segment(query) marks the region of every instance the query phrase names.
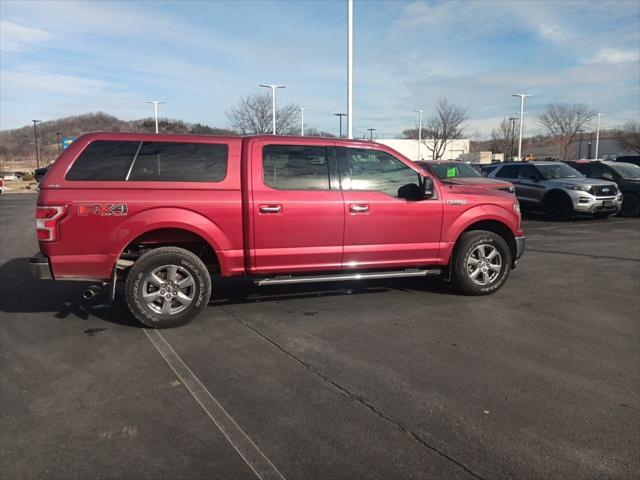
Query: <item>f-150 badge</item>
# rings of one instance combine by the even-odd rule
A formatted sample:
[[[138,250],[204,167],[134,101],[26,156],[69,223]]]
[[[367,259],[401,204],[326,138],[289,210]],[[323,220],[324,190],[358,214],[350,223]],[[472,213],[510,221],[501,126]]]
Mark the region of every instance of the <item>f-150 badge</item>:
[[[451,200],[447,200],[446,203],[449,205],[453,205],[460,206],[465,205],[467,204],[467,200],[461,199],[455,199]]]
[[[127,204],[78,204],[78,215],[81,216],[93,215],[104,216],[126,216],[128,212]]]

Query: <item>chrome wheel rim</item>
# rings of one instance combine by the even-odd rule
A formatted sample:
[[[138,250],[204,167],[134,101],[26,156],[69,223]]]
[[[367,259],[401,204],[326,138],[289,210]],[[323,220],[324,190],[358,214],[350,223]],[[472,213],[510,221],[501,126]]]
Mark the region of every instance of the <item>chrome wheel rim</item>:
[[[183,311],[189,307],[194,300],[196,287],[195,281],[193,277],[185,268],[175,265],[164,265],[154,269],[145,276],[142,289],[142,296],[144,301],[149,309],[158,314],[167,315],[175,315]]]
[[[483,286],[489,285],[497,279],[502,269],[502,258],[498,250],[493,245],[487,244],[481,244],[474,248],[469,255],[467,259],[466,266],[469,277],[474,283]]]

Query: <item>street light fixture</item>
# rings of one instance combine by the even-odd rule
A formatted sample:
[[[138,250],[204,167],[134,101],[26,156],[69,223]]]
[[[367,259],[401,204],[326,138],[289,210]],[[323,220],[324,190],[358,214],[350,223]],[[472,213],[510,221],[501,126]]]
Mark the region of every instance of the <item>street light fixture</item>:
[[[522,139],[523,127],[524,105],[524,100],[526,97],[530,97],[533,95],[525,94],[513,94],[512,96],[516,97],[520,97],[520,118],[519,131],[518,154],[518,161],[522,161]]]
[[[582,151],[583,134],[585,130],[583,129],[579,129],[578,131],[580,135],[579,142],[579,153],[578,158],[582,160],[581,149]]]
[[[38,137],[37,124],[43,122],[40,120],[32,120],[34,127],[34,141],[35,145],[36,161],[37,168],[40,168],[39,151],[38,141]]]
[[[353,137],[353,0],[348,0],[348,33],[347,37],[348,41],[347,50],[347,138],[352,139]]]
[[[339,138],[343,138],[342,133],[342,117],[349,116],[345,113],[335,113],[334,116],[338,116],[339,118]]]
[[[159,133],[158,118],[158,104],[165,104],[168,102],[164,101],[159,101],[153,100],[155,101],[147,101],[144,103],[153,104],[154,108],[155,126],[155,133],[157,134]]]
[[[418,124],[418,152],[417,154],[418,160],[421,160],[420,150],[421,148],[421,144],[422,136],[421,138],[422,128],[422,117],[424,110],[422,109],[417,109],[419,110],[414,110],[414,112],[418,113],[419,119]]]
[[[598,160],[599,156],[599,140],[600,130],[601,118],[602,114],[598,112],[597,117],[598,115],[597,128],[596,136],[595,155],[595,160]]]
[[[299,107],[301,114],[301,136],[304,136],[304,111],[310,109],[303,107]]]
[[[373,139],[373,132],[377,129],[373,128],[368,128],[367,131],[369,131],[370,137],[370,141],[374,140]]]
[[[516,117],[509,117],[508,121],[509,120],[511,124],[511,139],[510,156],[511,160],[513,160],[514,154],[514,149],[515,129],[515,121],[519,119]]]
[[[280,88],[287,88],[283,85],[267,84],[260,84],[259,86],[271,89],[272,97],[272,134],[276,136],[276,90]]]

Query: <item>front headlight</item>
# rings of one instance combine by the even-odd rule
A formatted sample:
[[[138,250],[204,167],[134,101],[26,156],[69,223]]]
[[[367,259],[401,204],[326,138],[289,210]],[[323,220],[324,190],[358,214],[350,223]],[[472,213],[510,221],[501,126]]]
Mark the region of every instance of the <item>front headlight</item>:
[[[569,184],[565,184],[564,187],[571,190],[576,190],[580,191],[589,192],[593,186],[589,185],[579,185]]]
[[[521,212],[519,203],[514,203],[513,206],[514,211],[519,215],[521,215]]]

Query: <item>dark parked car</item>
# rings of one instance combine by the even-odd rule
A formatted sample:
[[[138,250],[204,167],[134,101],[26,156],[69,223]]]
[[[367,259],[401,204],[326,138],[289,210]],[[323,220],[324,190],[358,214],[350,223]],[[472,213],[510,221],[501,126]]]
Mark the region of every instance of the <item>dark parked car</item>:
[[[485,164],[481,166],[481,174],[486,177],[493,171],[500,166],[500,163],[495,163],[489,164]]]
[[[35,169],[34,173],[34,177],[37,182],[41,182],[47,172],[49,168],[49,166],[45,167]]]
[[[591,161],[587,161],[566,162],[580,172],[590,178],[594,178],[614,181],[623,195],[623,204],[620,212],[622,216],[631,217],[640,215],[640,166],[629,163],[606,161]]]
[[[615,161],[617,162],[634,164],[640,166],[640,155],[622,155],[624,156],[620,156],[616,157]]]

